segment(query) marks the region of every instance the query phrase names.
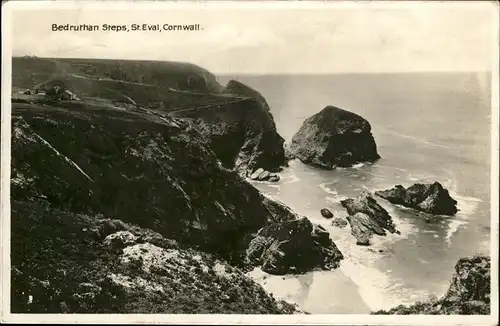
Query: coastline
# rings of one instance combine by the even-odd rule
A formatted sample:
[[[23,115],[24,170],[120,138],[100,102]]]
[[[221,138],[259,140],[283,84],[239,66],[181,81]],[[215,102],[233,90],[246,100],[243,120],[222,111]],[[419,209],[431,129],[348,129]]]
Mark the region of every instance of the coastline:
[[[347,276],[343,272],[342,267],[331,271],[315,271],[300,275],[293,275],[281,276],[266,274],[257,268],[246,274],[263,287],[268,293],[272,293],[274,297],[284,300],[288,302],[297,304],[301,310],[313,314],[368,314],[371,310],[358,293],[358,288],[354,282]]]

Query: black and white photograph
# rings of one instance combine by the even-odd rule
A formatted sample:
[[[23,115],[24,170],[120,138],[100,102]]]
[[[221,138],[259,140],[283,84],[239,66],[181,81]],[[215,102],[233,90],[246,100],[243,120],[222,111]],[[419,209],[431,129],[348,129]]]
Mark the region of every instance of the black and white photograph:
[[[139,1],[121,2],[9,1],[2,4],[2,229],[2,322],[237,323],[339,324],[498,325],[498,2],[256,1]]]

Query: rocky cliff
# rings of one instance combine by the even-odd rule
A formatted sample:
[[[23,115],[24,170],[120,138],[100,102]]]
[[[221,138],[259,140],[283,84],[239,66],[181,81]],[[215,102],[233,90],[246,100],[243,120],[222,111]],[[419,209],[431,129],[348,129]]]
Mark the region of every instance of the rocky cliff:
[[[103,216],[76,214],[63,210],[55,209],[46,203],[12,201],[12,272],[11,312],[16,313],[211,313],[286,314],[299,312],[294,306],[275,299],[236,268],[210,254],[194,250],[164,237],[157,232],[115,219],[110,219]]]
[[[269,172],[278,172],[286,163],[284,148],[284,139],[278,134],[274,120],[266,100],[258,92],[243,84],[236,81],[230,81],[223,92],[240,100],[230,100],[211,107],[191,110],[183,110],[173,113],[176,117],[191,118],[200,131],[204,135],[210,146],[221,160],[225,167],[237,170],[243,177],[249,177],[259,169]]]
[[[105,102],[110,106],[118,106],[126,109],[140,107],[192,120],[202,134],[201,140],[211,147],[226,168],[237,170],[244,177],[251,176],[258,168],[266,171],[259,180],[268,181],[276,181],[278,177],[269,173],[280,171],[282,166],[286,165],[283,146],[284,140],[278,133],[267,102],[260,93],[239,82],[230,81],[225,88],[219,84],[214,75],[202,68],[188,63],[126,60],[31,58],[13,58],[13,85],[20,88],[32,88],[43,89],[55,84],[69,90],[84,100]]]
[[[478,256],[462,258],[458,261],[455,267],[455,271],[448,291],[439,299],[426,302],[419,302],[410,306],[405,306],[401,305],[387,311],[378,311],[373,314],[392,314],[407,315],[414,314],[437,315],[486,315],[490,314],[491,271],[491,262],[489,257],[478,255]]]
[[[288,150],[291,157],[297,158],[304,163],[324,169],[331,169],[337,166],[344,167],[348,167],[360,162],[372,162],[380,158],[377,149],[375,141],[371,133],[371,127],[368,121],[356,114],[333,106],[328,106],[316,114],[306,119],[299,130],[293,137]]]
[[[234,285],[216,278],[207,284],[224,283],[232,292],[223,301],[239,295],[237,288],[243,288],[242,300],[260,291],[236,269],[245,267],[248,246],[261,229],[273,225],[277,228],[298,218],[289,208],[264,196],[232,170],[225,168],[212,149],[206,145],[202,133],[188,120],[178,119],[149,110],[127,110],[92,105],[83,101],[76,106],[63,108],[55,104],[43,106],[13,102],[12,126],[11,198],[15,203],[11,219],[20,227],[12,229],[13,249],[17,256],[13,269],[13,277],[24,281],[36,278],[29,287],[45,286],[46,282],[62,282],[53,289],[57,294],[65,276],[73,272],[70,265],[89,272],[70,284],[82,289],[70,294],[89,298],[93,310],[101,300],[109,300],[99,289],[120,288],[116,296],[123,299],[110,311],[147,311],[172,311],[162,307],[143,306],[142,295],[158,303],[172,291],[181,290],[186,283],[193,283],[192,296],[204,287],[193,280],[198,277],[190,273],[199,265],[189,263],[182,267],[179,262],[198,255],[219,260],[226,269],[234,267]],[[323,241],[296,242],[290,234],[278,239],[296,243],[292,251],[287,251],[287,264],[294,266],[294,250],[312,250],[318,253],[317,261],[331,260],[330,269],[342,258],[329,254],[334,243]],[[249,303],[248,310],[234,308],[222,303],[221,311],[234,312],[252,311],[257,312],[283,311],[263,294],[255,305]],[[54,301],[49,311],[75,311],[78,304],[64,300],[63,308],[57,308],[59,298]],[[205,311],[206,305],[196,301],[178,311]],[[113,268],[103,271],[94,265],[101,265],[100,255],[105,255]],[[306,234],[306,238],[317,239],[318,235],[309,231],[309,220],[298,230]],[[54,268],[42,261],[48,254],[61,261]],[[99,228],[102,219],[119,220],[104,231]],[[66,232],[78,238],[75,245],[64,246]],[[165,276],[174,271],[183,277],[179,284]],[[174,255],[170,248],[173,243],[187,250]],[[152,230],[156,235],[144,241],[144,229]],[[60,269],[64,275],[55,281],[50,277]],[[210,285],[206,293],[216,295],[215,285]],[[306,265],[309,269],[325,267],[317,263]],[[68,223],[77,225],[79,230],[65,229]],[[108,252],[117,242],[121,251]],[[129,306],[135,297],[140,303]],[[322,234],[322,240],[329,239],[328,234]],[[175,269],[165,271],[165,264]],[[207,263],[208,269],[218,269]],[[79,256],[82,264],[75,264]],[[141,267],[148,260],[149,267]],[[32,273],[43,273],[39,278]],[[79,225],[80,216],[86,216]],[[106,281],[100,284],[101,275]],[[251,265],[260,266],[263,262]]]

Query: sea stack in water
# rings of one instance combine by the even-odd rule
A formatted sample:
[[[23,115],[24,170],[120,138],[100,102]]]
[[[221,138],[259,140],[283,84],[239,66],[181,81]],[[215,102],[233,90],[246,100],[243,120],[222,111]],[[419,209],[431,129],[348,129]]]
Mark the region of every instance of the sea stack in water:
[[[329,219],[334,217],[333,213],[329,210],[325,208],[323,208],[322,210],[321,208],[321,212],[320,210],[322,216]]]
[[[321,111],[305,120],[297,133],[293,136],[290,148],[291,155],[306,164],[325,169],[332,169],[336,166],[345,167],[349,167],[357,163],[364,162],[373,162],[380,158],[377,152],[376,144],[371,132],[371,126],[369,122],[360,116],[349,111],[332,106],[327,106]]]
[[[369,245],[373,234],[384,236],[386,235],[386,230],[392,233],[399,233],[396,229],[391,217],[387,211],[377,203],[375,199],[368,192],[364,192],[355,199],[351,198],[341,201],[341,205],[346,208],[349,215],[347,219],[351,227],[351,233],[356,239],[358,245]]]
[[[455,215],[457,212],[457,201],[452,198],[444,187],[439,182],[435,182],[431,184],[415,184],[405,189],[402,185],[396,185],[394,188],[382,191],[375,192],[375,194],[387,200],[392,203],[401,205],[428,213],[438,215]]]

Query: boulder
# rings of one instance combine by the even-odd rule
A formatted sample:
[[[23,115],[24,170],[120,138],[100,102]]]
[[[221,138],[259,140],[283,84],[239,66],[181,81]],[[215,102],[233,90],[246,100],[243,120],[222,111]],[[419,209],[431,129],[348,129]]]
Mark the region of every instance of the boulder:
[[[300,218],[300,216],[283,203],[275,199],[269,198],[271,197],[267,195],[261,194],[262,203],[266,209],[268,218],[268,223],[271,223],[290,221],[296,220]]]
[[[329,219],[334,217],[332,216],[334,216],[332,212],[326,208],[322,208],[324,209],[320,209],[322,210],[320,211],[322,216]]]
[[[260,175],[264,172],[264,169],[260,168],[259,168],[253,172],[250,176],[250,179],[253,180],[258,180]]]
[[[346,208],[349,215],[347,219],[351,227],[352,234],[357,240],[357,244],[368,245],[369,241],[373,234],[376,234],[380,236],[385,236],[387,231],[391,233],[398,233],[389,213],[381,206],[376,201],[369,192],[363,192],[356,198],[351,198],[341,201],[341,205]]]
[[[370,245],[370,240],[374,234],[385,236],[386,234],[384,229],[379,226],[376,221],[372,219],[367,215],[363,213],[357,213],[353,215],[346,218],[350,225],[351,229],[351,233],[356,239],[358,245]]]
[[[275,173],[272,173],[261,168],[260,168],[251,173],[249,177],[252,180],[259,181],[263,181],[276,182],[280,180],[280,176]]]
[[[258,180],[261,181],[266,181],[270,178],[270,174],[271,175],[269,171],[264,171],[258,176]]]
[[[337,217],[338,218],[334,218],[332,222],[332,225],[339,228],[343,228],[347,226],[348,222],[347,220],[343,218]]]
[[[371,132],[371,127],[368,121],[356,114],[333,106],[327,106],[318,113],[305,120],[297,133],[293,136],[288,156],[297,158],[304,163],[324,169],[332,169],[336,166],[343,167],[348,167],[360,162],[373,162],[380,158],[377,152],[376,144]]]
[[[122,248],[135,244],[137,240],[137,237],[129,231],[119,231],[117,232],[109,235],[104,239],[103,243],[106,247],[115,248]]]
[[[457,201],[450,196],[448,190],[443,187],[438,181],[431,184],[421,184],[417,183],[405,189],[402,185],[396,185],[394,188],[382,191],[376,191],[375,194],[389,201],[389,202],[411,208],[431,214],[438,215],[455,215],[457,212]]]
[[[272,173],[271,174],[268,180],[270,182],[278,182],[280,180],[280,176],[278,174]]]
[[[329,237],[327,232],[323,228],[315,227],[306,217],[295,220],[272,224],[261,229],[255,238],[251,241],[247,251],[246,259],[248,264],[254,266],[261,266],[262,270],[268,273],[276,275],[283,275],[289,273],[302,273],[310,271],[317,268],[326,269],[338,268],[339,262],[344,257]]]

